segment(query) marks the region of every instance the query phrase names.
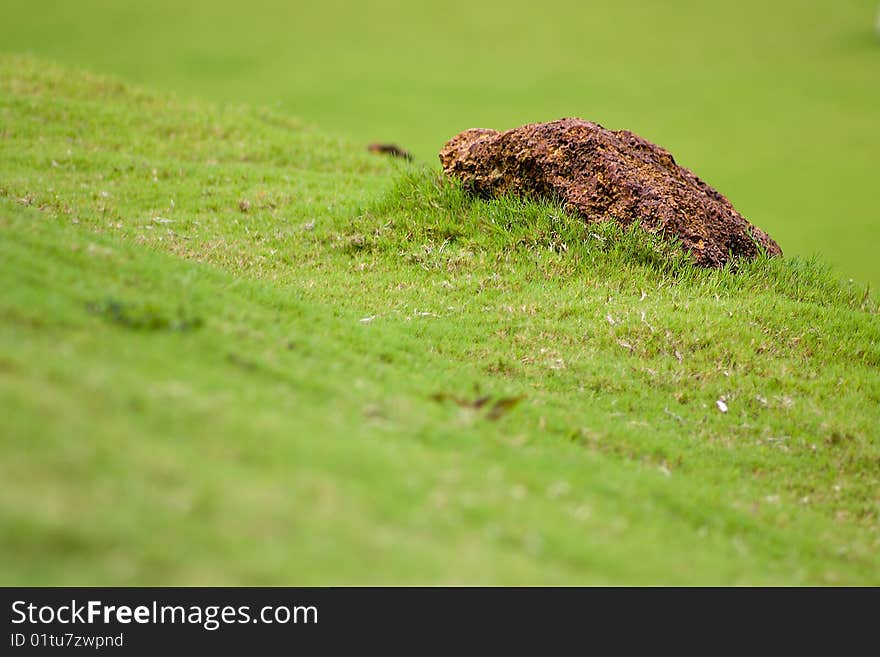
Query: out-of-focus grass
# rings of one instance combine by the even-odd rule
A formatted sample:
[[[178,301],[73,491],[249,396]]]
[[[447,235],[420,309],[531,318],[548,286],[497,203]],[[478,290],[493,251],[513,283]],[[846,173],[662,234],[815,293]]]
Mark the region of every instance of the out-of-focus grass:
[[[643,233],[583,224],[551,204],[473,200],[426,168],[393,165],[268,111],[185,102],[28,58],[0,59],[0,348],[0,582],[7,584],[682,583],[878,583],[878,467],[880,463],[880,327],[876,305],[863,286],[839,282],[818,263],[794,259],[763,260],[720,271],[695,270],[671,245]]]
[[[670,149],[680,161],[727,195],[748,219],[770,232],[788,254],[806,256],[819,252],[845,275],[880,286],[880,267],[874,253],[880,240],[877,194],[880,41],[874,36],[875,0],[615,1],[575,0],[466,2],[461,0],[431,3],[378,0],[368,2],[252,0],[246,3],[211,0],[108,1],[6,0],[0,6],[0,48],[8,52],[34,52],[177,92],[228,102],[273,105],[331,131],[361,141],[398,141],[432,165],[443,142],[466,127],[507,127],[574,114],[614,128],[629,128]]]

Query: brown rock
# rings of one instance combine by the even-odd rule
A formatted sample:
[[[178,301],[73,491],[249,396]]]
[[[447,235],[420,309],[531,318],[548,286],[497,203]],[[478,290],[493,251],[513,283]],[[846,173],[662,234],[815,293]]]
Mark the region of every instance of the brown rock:
[[[781,255],[781,249],[769,236],[742,217],[726,198],[687,169],[676,164],[670,152],[626,130],[612,131],[582,119],[568,118],[547,123],[527,125],[504,132],[484,129],[466,130],[449,141],[439,153],[444,172],[460,179],[474,192],[487,196],[511,193],[541,198],[560,198],[568,208],[591,222],[610,219],[626,225],[638,220],[646,230],[676,236],[701,266],[722,266],[731,256],[754,257],[762,248],[772,255]]]
[[[413,156],[407,151],[396,144],[390,143],[372,143],[368,145],[367,150],[374,153],[389,155],[393,157],[401,158],[409,161],[413,161]]]

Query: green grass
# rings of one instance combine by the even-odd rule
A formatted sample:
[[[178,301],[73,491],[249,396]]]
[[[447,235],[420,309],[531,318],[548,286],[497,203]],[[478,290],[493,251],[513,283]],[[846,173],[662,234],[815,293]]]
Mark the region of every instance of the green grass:
[[[0,501],[0,584],[368,584],[376,583],[713,584],[880,583],[880,325],[877,305],[862,285],[840,281],[818,262],[790,258],[757,261],[714,272],[695,268],[670,244],[637,230],[584,225],[552,204],[474,200],[427,168],[387,162],[273,112],[184,101],[30,58],[0,58],[0,414],[3,418]]]
[[[880,238],[876,173],[880,139],[877,121],[880,92],[877,76],[880,42],[874,33],[877,0],[712,0],[617,0],[481,1],[449,0],[439,3],[374,0],[370,2],[179,0],[5,0],[0,5],[0,49],[7,52],[32,52],[157,88],[225,103],[266,105],[352,139],[361,148],[369,141],[397,141],[434,166],[442,143],[461,130],[472,127],[510,128],[523,123],[577,115],[613,128],[629,128],[670,149],[679,161],[724,193],[745,216],[776,239],[788,255],[807,257],[819,252],[843,276],[880,286],[880,264],[875,254]]]

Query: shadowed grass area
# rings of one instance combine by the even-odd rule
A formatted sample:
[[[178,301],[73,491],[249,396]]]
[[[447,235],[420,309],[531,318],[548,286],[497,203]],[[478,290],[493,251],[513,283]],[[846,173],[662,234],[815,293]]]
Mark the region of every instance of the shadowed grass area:
[[[0,381],[3,458],[0,462],[0,581],[6,584],[677,583],[879,583],[880,325],[876,303],[863,286],[840,281],[818,262],[763,258],[716,271],[693,268],[672,244],[635,228],[583,224],[551,203],[475,199],[417,166],[391,164],[270,112],[245,107],[220,110],[23,58],[0,59]]]

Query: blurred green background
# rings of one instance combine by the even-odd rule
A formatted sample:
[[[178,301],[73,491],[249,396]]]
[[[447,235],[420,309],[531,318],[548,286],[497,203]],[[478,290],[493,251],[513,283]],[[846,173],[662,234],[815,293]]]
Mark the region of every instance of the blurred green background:
[[[873,0],[801,0],[718,2],[691,0],[590,2],[570,0],[484,2],[455,0],[432,2],[376,0],[368,2],[252,0],[233,1],[4,0],[0,6],[0,49],[7,52],[32,52],[158,88],[219,101],[273,106],[358,141],[396,141],[432,165],[445,139],[470,126],[504,128],[576,114],[611,128],[629,128],[670,149],[678,159],[728,196],[746,217],[772,234],[790,256],[820,253],[844,275],[880,285],[877,163],[880,152],[880,40],[874,30],[877,3]]]

